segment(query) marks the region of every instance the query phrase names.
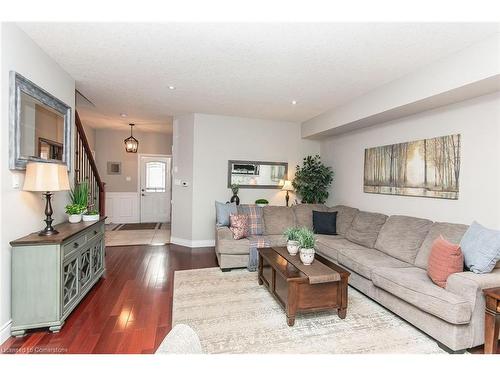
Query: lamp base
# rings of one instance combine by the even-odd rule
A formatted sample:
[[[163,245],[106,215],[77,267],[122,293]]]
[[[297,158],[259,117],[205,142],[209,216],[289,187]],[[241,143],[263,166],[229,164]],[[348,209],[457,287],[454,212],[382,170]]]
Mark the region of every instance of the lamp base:
[[[40,236],[49,236],[58,234],[59,232],[53,228],[46,227],[37,234]]]
[[[52,193],[51,192],[47,192],[43,194],[45,196],[46,200],[45,212],[46,218],[45,220],[46,226],[43,230],[38,233],[39,236],[50,236],[58,234],[59,232],[53,228],[52,223],[53,222],[52,215],[53,212],[51,202]]]

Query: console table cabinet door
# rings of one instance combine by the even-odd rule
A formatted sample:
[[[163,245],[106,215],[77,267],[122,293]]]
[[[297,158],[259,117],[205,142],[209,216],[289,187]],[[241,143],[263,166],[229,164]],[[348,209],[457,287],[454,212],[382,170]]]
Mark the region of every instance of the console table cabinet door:
[[[63,266],[62,281],[63,291],[62,296],[63,294],[63,314],[70,308],[72,304],[77,298],[79,294],[79,280],[78,273],[79,275],[78,262],[78,255],[67,261],[65,263]]]
[[[51,331],[56,332],[60,330],[68,316],[104,273],[105,267],[104,248],[104,218],[97,222],[73,224],[65,223],[54,226],[60,233],[52,238],[41,237],[36,234],[32,234],[12,242],[12,319],[11,334],[15,336],[21,336],[25,334],[27,329],[44,327],[48,327]]]

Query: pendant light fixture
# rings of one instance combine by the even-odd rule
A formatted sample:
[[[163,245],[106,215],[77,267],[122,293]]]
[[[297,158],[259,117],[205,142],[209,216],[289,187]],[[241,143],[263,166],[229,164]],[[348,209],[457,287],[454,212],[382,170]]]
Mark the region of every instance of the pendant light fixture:
[[[132,123],[130,124],[129,124],[131,128],[131,133],[130,137],[129,137],[124,140],[126,152],[131,153],[137,153],[139,143],[137,139],[133,137],[133,132],[132,134],[133,128],[134,125],[136,125]]]

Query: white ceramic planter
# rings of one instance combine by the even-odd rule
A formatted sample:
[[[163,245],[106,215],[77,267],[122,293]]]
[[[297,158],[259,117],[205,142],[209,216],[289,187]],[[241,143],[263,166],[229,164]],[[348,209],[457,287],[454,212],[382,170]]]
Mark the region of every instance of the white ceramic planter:
[[[68,215],[68,219],[70,223],[79,223],[82,219],[82,215],[80,214],[70,214],[72,215]]]
[[[84,222],[97,221],[98,221],[100,217],[100,215],[98,214],[92,215],[84,214],[82,215],[82,219]]]
[[[289,241],[291,240],[287,241],[287,250],[289,253],[292,256],[297,254],[300,248],[299,242],[297,241]]]
[[[269,204],[257,204],[257,206],[262,207],[264,207],[268,205]]]
[[[300,258],[301,262],[305,265],[309,265],[313,263],[315,252],[314,248],[309,248],[311,249],[300,249]]]

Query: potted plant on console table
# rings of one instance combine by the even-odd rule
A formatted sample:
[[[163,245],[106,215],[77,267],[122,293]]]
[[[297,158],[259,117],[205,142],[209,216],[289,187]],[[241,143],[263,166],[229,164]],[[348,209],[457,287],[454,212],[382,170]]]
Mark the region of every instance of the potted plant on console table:
[[[70,223],[76,223],[80,222],[82,218],[82,214],[86,212],[87,208],[88,198],[88,186],[87,182],[76,183],[75,188],[70,191],[71,204],[66,206],[66,212],[68,215],[68,219]]]
[[[82,218],[84,222],[97,221],[99,220],[100,216],[99,212],[97,210],[93,209],[93,210],[88,211],[82,215]]]

